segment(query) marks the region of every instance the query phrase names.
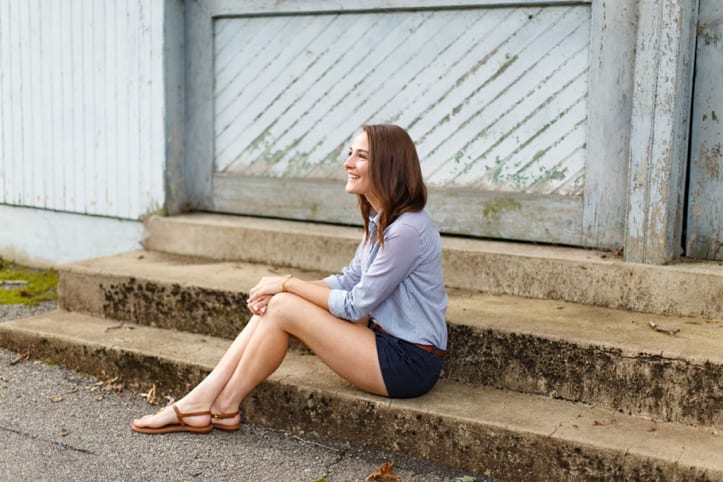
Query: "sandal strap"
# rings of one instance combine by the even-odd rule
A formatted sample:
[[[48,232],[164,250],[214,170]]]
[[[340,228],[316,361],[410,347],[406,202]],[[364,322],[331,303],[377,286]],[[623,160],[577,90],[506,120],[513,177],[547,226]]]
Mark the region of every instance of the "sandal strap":
[[[175,404],[172,407],[176,414],[178,420],[182,428],[185,428],[186,425],[184,421],[184,417],[189,417],[205,415],[211,415],[210,411],[209,411],[182,413],[180,411]]]
[[[233,413],[217,413],[211,414],[212,418],[215,419],[223,419],[232,418],[239,414],[239,412],[235,412]]]

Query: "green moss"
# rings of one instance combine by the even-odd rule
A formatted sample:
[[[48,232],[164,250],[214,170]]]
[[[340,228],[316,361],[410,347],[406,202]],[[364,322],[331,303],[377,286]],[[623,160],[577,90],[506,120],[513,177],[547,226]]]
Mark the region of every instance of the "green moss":
[[[19,266],[4,260],[0,259],[0,304],[18,304],[35,305],[41,302],[50,300],[57,299],[57,293],[58,275],[57,271],[53,269],[47,270],[38,270]],[[28,283],[19,285],[1,283],[4,281],[23,281]]]
[[[499,199],[485,203],[483,210],[483,216],[486,218],[494,218],[498,219],[504,211],[521,210],[521,203],[514,199]]]

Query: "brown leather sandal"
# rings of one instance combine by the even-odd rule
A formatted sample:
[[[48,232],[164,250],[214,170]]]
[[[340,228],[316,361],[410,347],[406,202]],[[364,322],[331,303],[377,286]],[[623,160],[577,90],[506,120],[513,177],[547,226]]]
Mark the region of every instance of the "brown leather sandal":
[[[235,424],[224,424],[216,422],[215,420],[232,418],[239,415],[239,411],[234,413],[221,413],[211,414],[211,423],[214,428],[224,431],[231,432],[238,431],[241,425],[240,421]]]
[[[168,424],[161,427],[147,427],[137,426],[134,422],[131,426],[132,430],[140,433],[149,434],[159,434],[175,432],[188,432],[198,434],[207,434],[215,427],[210,423],[203,426],[192,426],[185,423],[183,418],[204,415],[211,415],[210,411],[187,413],[181,413],[175,404],[172,407],[176,414],[179,423],[173,424]]]

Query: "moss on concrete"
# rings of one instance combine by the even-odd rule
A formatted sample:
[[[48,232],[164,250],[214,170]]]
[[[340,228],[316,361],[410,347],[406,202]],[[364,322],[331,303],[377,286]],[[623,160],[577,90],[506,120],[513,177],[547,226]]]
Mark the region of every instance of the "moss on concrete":
[[[58,272],[54,269],[44,270],[34,269],[20,266],[0,258],[0,304],[17,304],[36,305],[40,302],[57,299]]]

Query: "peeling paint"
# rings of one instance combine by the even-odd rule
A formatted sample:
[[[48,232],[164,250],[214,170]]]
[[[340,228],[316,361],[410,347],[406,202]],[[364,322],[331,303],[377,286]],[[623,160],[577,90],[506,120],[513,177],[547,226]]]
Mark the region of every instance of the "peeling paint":
[[[716,179],[721,175],[721,145],[717,144],[709,149],[707,149],[702,145],[699,159],[697,163],[703,171],[702,175],[705,176]]]
[[[454,172],[483,174],[486,161],[470,143],[484,141],[490,146],[511,136],[530,140],[529,134],[488,128],[489,121],[505,114],[517,117],[526,100],[538,92],[571,85],[569,79],[587,75],[590,6],[559,6],[539,8],[468,9],[462,17],[458,11],[370,13],[312,17],[301,22],[296,18],[268,20],[222,19],[225,29],[217,29],[216,45],[239,52],[236,64],[224,63],[223,79],[216,84],[218,109],[225,113],[229,89],[240,89],[231,109],[239,109],[243,104],[260,108],[249,115],[254,122],[234,127],[235,135],[216,130],[217,170],[256,176],[327,177],[330,171],[320,167],[338,158],[339,145],[364,122],[386,122],[389,118],[409,128],[418,149],[429,184],[472,185],[474,181],[448,175],[449,167],[458,165]],[[279,29],[296,32],[302,57],[292,59],[293,66],[282,65],[275,54],[264,43],[264,54],[255,54],[234,31],[242,25],[271,45],[280,45]],[[325,65],[319,52],[341,52],[349,41],[374,50],[373,62],[360,65],[340,56],[337,64]],[[548,93],[533,110],[539,115],[527,118],[522,130],[539,129],[547,123],[540,114],[551,108]],[[251,76],[268,79],[269,94],[256,90],[256,97],[241,89]],[[517,184],[511,183],[506,189],[519,189],[534,181],[533,170],[517,175]],[[320,91],[297,92],[301,85],[313,86],[312,77],[330,82]],[[427,166],[449,160],[439,183]],[[319,29],[338,30],[344,21],[349,39]],[[227,69],[243,69],[242,73],[233,76]],[[536,47],[541,43],[549,46],[543,51]],[[455,133],[470,131],[466,138]],[[278,111],[278,116],[259,114]],[[217,129],[226,124],[217,119]],[[229,157],[231,150],[240,154]],[[574,58],[569,68],[564,64]],[[270,76],[270,68],[278,75]]]

